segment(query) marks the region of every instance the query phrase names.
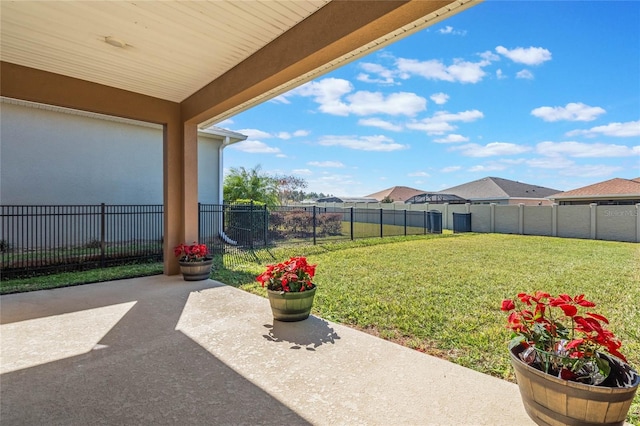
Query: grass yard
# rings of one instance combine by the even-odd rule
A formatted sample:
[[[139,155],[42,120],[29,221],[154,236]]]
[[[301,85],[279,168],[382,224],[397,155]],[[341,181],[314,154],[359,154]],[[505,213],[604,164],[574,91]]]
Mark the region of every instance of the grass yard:
[[[311,263],[318,263],[315,282],[319,285],[313,312],[325,319],[348,325],[429,354],[434,355],[482,372],[514,381],[506,348],[510,333],[506,329],[506,315],[500,311],[500,301],[521,292],[546,291],[552,293],[584,294],[598,305],[594,310],[611,319],[611,329],[623,342],[622,352],[636,369],[640,369],[640,245],[629,243],[497,234],[444,234],[402,239],[386,238],[372,244],[364,240],[334,245],[276,249],[259,252],[245,259],[229,258],[215,267],[212,278],[266,296],[266,292],[253,280],[266,264],[283,260],[292,255],[306,255]],[[627,419],[634,424],[640,424],[640,395],[637,395]]]

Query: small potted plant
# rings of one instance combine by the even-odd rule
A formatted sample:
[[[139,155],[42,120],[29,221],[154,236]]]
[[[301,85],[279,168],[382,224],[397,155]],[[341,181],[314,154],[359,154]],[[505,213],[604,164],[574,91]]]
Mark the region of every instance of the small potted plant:
[[[277,264],[268,265],[265,271],[256,278],[267,290],[268,296],[274,319],[281,321],[300,321],[308,318],[313,302],[317,286],[312,281],[315,274],[316,266],[308,263],[306,257],[292,257],[288,260]]]
[[[501,310],[509,313],[507,326],[512,332],[512,339],[509,346],[511,359],[525,408],[530,417],[538,424],[623,424],[640,381],[638,374],[630,367],[620,350],[622,343],[607,327],[609,321],[603,315],[593,312],[595,304],[581,295],[572,297],[567,294],[553,296],[545,292],[539,291],[533,294],[521,293],[514,299],[502,300]]]
[[[213,261],[209,254],[207,246],[204,244],[198,244],[197,242],[193,242],[193,244],[189,245],[182,243],[174,248],[174,254],[178,259],[183,276],[183,280],[190,281],[204,280],[209,278]]]

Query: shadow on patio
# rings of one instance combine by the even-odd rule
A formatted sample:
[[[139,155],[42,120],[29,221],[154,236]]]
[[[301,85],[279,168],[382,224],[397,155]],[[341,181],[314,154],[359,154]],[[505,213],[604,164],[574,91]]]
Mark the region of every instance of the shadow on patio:
[[[316,424],[320,425],[387,424],[425,425],[430,424],[533,424],[526,416],[515,385],[315,317],[299,323],[273,322],[267,300],[213,281],[185,282],[179,277],[158,276],[50,290],[1,296],[1,416],[3,424],[230,424]]]

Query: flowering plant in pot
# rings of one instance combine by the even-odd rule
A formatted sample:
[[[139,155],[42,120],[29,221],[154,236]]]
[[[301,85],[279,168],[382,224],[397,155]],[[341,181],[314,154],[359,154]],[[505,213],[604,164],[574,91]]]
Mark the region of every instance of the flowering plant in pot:
[[[198,244],[197,242],[193,242],[193,244],[189,245],[182,243],[178,245],[174,248],[174,253],[180,262],[202,262],[209,259],[208,254],[208,247],[204,244]]]
[[[275,264],[269,264],[263,273],[257,276],[256,280],[266,287],[274,319],[282,321],[299,321],[308,318],[312,305],[316,289],[316,285],[312,282],[317,265],[310,265],[305,257],[291,257],[289,260]]]
[[[183,243],[177,245],[174,249],[174,254],[178,259],[184,280],[189,281],[195,281],[208,279],[211,271],[211,267],[213,260],[209,255],[207,245],[194,242],[190,246]]]
[[[516,298],[502,300],[501,310],[509,313],[507,328],[512,331],[512,339],[509,345],[512,363],[526,410],[532,419],[540,424],[573,424],[587,421],[594,424],[622,424],[640,382],[640,377],[627,363],[625,356],[620,351],[622,343],[607,327],[609,323],[607,317],[592,311],[597,305],[581,294],[573,297],[567,294],[552,295],[538,290],[535,294],[519,293]],[[598,401],[591,410],[587,409],[587,401]]]

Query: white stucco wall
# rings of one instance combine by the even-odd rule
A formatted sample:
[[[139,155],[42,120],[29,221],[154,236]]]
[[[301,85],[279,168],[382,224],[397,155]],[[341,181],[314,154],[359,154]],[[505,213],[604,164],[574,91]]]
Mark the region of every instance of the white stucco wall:
[[[0,204],[8,205],[27,204],[163,204],[163,161],[162,126],[94,115],[90,116],[70,112],[63,112],[42,106],[27,106],[4,102],[0,104]],[[199,201],[205,203],[217,203],[219,188],[218,155],[222,140],[208,135],[199,134]]]

